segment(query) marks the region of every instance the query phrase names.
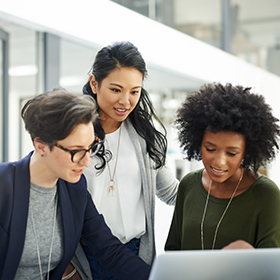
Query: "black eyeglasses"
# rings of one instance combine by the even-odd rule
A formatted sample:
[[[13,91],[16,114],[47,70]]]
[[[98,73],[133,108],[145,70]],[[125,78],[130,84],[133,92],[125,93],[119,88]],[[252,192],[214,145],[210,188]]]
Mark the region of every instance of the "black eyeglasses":
[[[89,149],[82,149],[74,150],[70,150],[56,143],[56,144],[53,145],[71,154],[71,160],[73,163],[77,163],[82,160],[85,156],[87,152],[91,152],[91,156],[93,156],[97,154],[102,146],[103,142],[102,140],[101,140],[97,137],[95,137],[95,140]]]

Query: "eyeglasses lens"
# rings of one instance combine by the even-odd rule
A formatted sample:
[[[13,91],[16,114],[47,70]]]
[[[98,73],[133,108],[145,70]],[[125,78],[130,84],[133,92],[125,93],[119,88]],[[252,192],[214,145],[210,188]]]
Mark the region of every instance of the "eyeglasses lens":
[[[103,141],[98,141],[100,142],[95,142],[92,146],[90,150],[83,150],[76,152],[73,156],[72,162],[76,163],[83,159],[87,152],[90,152],[92,157],[93,156],[96,155],[99,151],[102,145],[101,146],[102,142]]]
[[[76,163],[80,161],[85,155],[87,151],[85,150],[81,150],[83,151],[80,151],[74,154],[73,158],[73,162]]]

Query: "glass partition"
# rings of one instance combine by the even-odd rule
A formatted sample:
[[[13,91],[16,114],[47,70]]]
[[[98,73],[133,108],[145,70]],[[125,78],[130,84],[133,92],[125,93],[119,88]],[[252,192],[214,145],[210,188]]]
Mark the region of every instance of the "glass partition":
[[[0,105],[1,103],[0,108],[0,162],[2,161],[3,155],[2,150],[3,150],[2,146],[3,147],[3,110],[2,106],[3,102],[3,43],[1,39],[0,40]]]
[[[232,50],[233,54],[257,66],[265,69],[275,74],[280,76],[280,29],[280,0],[274,0],[258,1],[252,0],[231,0],[231,5],[237,12],[232,43]]]
[[[26,155],[33,147],[32,143],[27,132],[25,131],[20,115],[20,111],[22,104],[21,100],[28,98],[37,94],[38,85],[38,81],[37,77],[38,73],[38,54],[37,50],[38,48],[37,35],[36,31],[0,19],[0,28],[9,34],[9,68],[8,72],[9,76],[9,93],[8,120],[9,134],[8,132],[9,154],[9,161],[15,161]],[[26,137],[27,141],[22,144],[22,137]]]
[[[60,47],[60,80],[59,82],[60,86],[64,87],[71,90],[78,92],[82,92],[82,87],[87,81],[89,77],[87,74],[92,66],[95,56],[97,52],[101,48],[95,48],[84,45],[74,42],[69,41],[61,38]]]
[[[0,161],[8,161],[8,144],[9,146],[8,139],[8,108],[7,110],[8,104],[8,75],[7,75],[9,60],[9,36],[7,32],[0,28]]]

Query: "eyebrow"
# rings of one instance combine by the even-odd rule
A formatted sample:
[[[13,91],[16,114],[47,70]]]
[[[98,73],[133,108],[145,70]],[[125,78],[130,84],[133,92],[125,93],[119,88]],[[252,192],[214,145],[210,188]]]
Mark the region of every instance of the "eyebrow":
[[[116,83],[110,83],[110,85],[118,86],[118,87],[122,88],[124,87]],[[131,89],[140,88],[143,86],[136,86]]]
[[[77,150],[80,149],[87,149],[82,146],[77,145],[73,145],[67,148],[70,149],[76,150],[77,148]],[[95,139],[88,147],[88,148],[92,146],[95,141]]]

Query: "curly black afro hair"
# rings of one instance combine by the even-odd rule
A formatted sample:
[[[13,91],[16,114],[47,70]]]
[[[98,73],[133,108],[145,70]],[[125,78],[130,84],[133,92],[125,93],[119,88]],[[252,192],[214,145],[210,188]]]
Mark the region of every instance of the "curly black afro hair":
[[[247,88],[240,86],[233,86],[230,84],[223,85],[219,83],[205,84],[197,91],[188,96],[177,112],[177,117],[175,121],[175,125],[178,130],[178,137],[180,145],[188,160],[194,159],[201,160],[201,144],[205,131],[208,130],[214,133],[221,131],[231,131],[239,133],[245,137],[246,143],[245,156],[241,165],[247,169],[251,169],[256,173],[260,167],[271,161],[275,157],[280,133],[280,127],[276,122],[279,120],[273,116],[271,108],[265,101],[262,95],[250,93],[251,88]]]

